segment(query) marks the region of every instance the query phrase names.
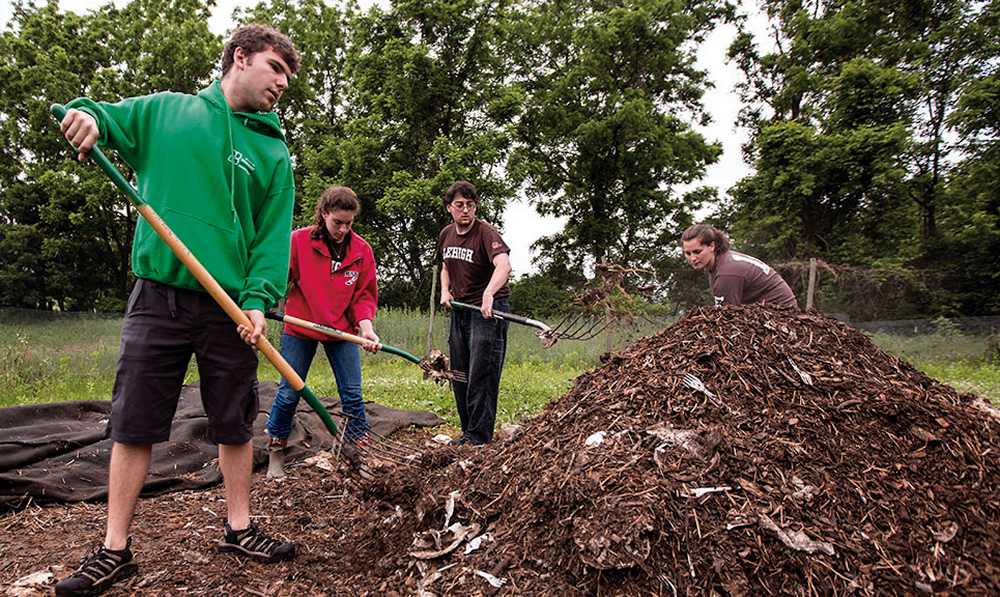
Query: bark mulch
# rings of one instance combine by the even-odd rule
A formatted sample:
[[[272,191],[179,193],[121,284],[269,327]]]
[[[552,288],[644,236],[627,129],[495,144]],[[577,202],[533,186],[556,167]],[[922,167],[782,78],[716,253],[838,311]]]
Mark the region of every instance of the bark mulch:
[[[1000,595],[1000,415],[973,395],[957,393],[874,346],[865,336],[822,314],[757,306],[698,309],[656,335],[642,339],[595,370],[579,376],[572,390],[523,425],[515,437],[483,447],[431,447],[426,432],[412,430],[392,437],[423,449],[420,465],[377,467],[375,481],[359,481],[340,463],[325,471],[322,459],[298,462],[285,482],[275,484],[255,474],[254,511],[264,529],[298,543],[295,561],[267,566],[213,551],[225,518],[222,488],[174,493],[140,501],[133,536],[139,575],[107,592],[116,595]],[[103,537],[103,503],[30,507],[0,518],[0,587],[30,578],[25,595],[46,594],[50,583],[69,574],[88,543]]]

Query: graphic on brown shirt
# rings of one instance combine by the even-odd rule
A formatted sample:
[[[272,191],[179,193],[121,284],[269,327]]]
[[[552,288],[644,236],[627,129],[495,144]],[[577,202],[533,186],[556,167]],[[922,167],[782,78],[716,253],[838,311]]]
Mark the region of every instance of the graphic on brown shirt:
[[[479,304],[495,269],[492,261],[498,254],[511,252],[495,227],[484,221],[476,219],[468,232],[462,236],[458,234],[454,223],[447,226],[440,233],[437,248],[437,258],[447,267],[452,295],[456,301]],[[509,296],[510,291],[506,281],[493,297],[498,298]]]

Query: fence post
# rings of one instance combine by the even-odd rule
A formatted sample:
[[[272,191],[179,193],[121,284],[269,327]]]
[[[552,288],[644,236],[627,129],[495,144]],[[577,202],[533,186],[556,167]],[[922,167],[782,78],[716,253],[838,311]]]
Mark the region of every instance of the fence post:
[[[435,307],[436,287],[438,279],[437,263],[432,267],[432,287],[430,295],[429,312],[430,315],[426,350],[424,354],[429,355],[432,349],[434,321],[435,317]]]
[[[814,299],[817,271],[816,258],[810,258],[809,269],[808,287],[807,291],[806,308],[813,308],[814,304]]]

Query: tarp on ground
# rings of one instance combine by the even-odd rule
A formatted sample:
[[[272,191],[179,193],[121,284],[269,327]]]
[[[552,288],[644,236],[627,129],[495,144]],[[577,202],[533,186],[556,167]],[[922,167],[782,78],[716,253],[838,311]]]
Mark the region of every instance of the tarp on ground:
[[[107,499],[107,473],[112,441],[105,436],[111,401],[75,401],[0,408],[0,511],[22,508],[29,503],[66,502]],[[221,482],[222,478],[218,465],[218,447],[207,441],[207,419],[201,403],[199,386],[196,382],[183,388],[168,442],[157,444],[153,447],[150,471],[141,495],[150,496],[176,491],[203,488]],[[300,400],[286,452],[289,462],[332,446],[334,441],[321,420],[304,400]],[[407,426],[432,427],[445,422],[429,411],[405,411],[367,402],[366,414],[374,432],[385,437]],[[264,427],[277,389],[277,383],[266,381],[259,384],[260,409],[254,425],[254,470],[267,466],[267,439]],[[318,397],[340,426],[340,402],[337,398]]]

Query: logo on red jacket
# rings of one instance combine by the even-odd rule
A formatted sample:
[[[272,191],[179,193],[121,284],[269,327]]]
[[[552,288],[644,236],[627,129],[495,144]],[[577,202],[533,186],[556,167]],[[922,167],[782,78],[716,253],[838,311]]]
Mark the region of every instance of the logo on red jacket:
[[[344,285],[351,286],[356,282],[360,275],[358,271],[350,270],[346,270],[344,273],[344,277],[347,278]]]

